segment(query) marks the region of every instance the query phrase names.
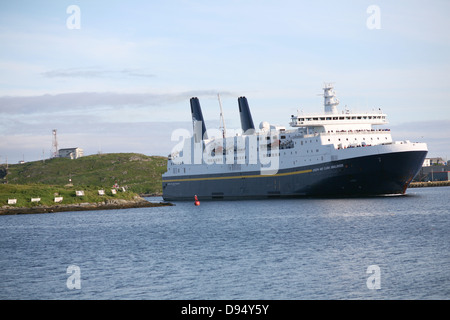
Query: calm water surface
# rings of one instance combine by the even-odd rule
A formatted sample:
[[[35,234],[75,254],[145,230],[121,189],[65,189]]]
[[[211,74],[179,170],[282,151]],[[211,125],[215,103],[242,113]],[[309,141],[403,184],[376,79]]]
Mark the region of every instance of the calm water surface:
[[[0,299],[289,299],[450,299],[450,187],[409,189],[407,196],[383,197],[356,199],[305,199],[202,202],[198,208],[191,202],[177,202],[171,207],[7,216],[0,216]],[[68,266],[76,266],[80,272],[67,272]],[[367,273],[368,267],[376,265],[379,271]],[[369,289],[368,278],[371,284],[377,284],[380,289]]]

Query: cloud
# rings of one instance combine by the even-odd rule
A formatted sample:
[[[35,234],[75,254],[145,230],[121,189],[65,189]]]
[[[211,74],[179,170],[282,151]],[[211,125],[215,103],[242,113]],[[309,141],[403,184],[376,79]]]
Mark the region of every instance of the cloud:
[[[181,128],[191,130],[189,102],[190,97],[197,96],[206,100],[217,99],[217,90],[192,90],[163,93],[129,93],[83,92],[20,97],[18,96],[0,97],[0,155],[4,158],[6,154],[12,163],[21,160],[31,161],[50,156],[52,130],[57,128],[60,148],[77,146],[84,149],[86,154],[93,154],[99,152],[137,152],[152,155],[168,155],[176,143],[170,141],[173,130]],[[207,122],[211,127],[218,126],[213,120]],[[233,95],[228,92],[220,92],[224,96]]]
[[[93,78],[117,77],[119,78],[130,77],[151,78],[156,76],[151,73],[145,72],[144,70],[136,69],[107,70],[99,67],[85,67],[83,68],[74,68],[58,69],[42,72],[41,75],[47,78]]]
[[[190,91],[167,93],[128,93],[106,92],[84,92],[53,94],[47,94],[35,96],[6,96],[0,97],[0,115],[4,116],[11,115],[18,115],[38,113],[63,112],[70,110],[92,111],[92,108],[108,108],[138,106],[165,106],[179,102],[188,102],[191,96],[217,97],[217,90],[192,90]],[[222,97],[232,95],[230,92],[221,92]]]

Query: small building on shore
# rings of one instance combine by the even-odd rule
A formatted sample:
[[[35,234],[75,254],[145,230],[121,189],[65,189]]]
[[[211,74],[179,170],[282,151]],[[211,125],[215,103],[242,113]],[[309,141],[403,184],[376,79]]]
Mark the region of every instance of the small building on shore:
[[[79,158],[83,156],[83,149],[77,147],[75,148],[58,149],[58,157],[64,158],[75,159]]]
[[[418,182],[439,181],[450,181],[450,165],[448,165],[446,161],[441,158],[426,158],[422,167],[416,176],[415,175],[414,181]]]
[[[446,165],[447,163],[444,159],[440,157],[435,157],[437,158],[427,158],[424,160],[423,167],[433,166],[440,165]]]

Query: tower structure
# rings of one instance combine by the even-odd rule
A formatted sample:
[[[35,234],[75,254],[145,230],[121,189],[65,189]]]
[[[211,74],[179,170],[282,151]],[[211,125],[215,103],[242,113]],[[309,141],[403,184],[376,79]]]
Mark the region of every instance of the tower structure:
[[[53,157],[54,158],[58,157],[58,149],[57,134],[57,130],[55,129],[53,129],[52,149]]]
[[[330,83],[326,84],[325,84],[323,89],[324,91],[324,109],[325,113],[337,114],[338,113],[337,108],[338,103],[339,105],[339,101],[336,97],[336,93],[335,93],[333,85]]]

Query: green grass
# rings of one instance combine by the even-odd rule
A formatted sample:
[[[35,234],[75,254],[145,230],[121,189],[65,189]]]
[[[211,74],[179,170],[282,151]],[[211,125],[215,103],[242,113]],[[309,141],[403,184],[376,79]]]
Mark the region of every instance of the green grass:
[[[54,197],[63,197],[63,200],[60,204],[93,203],[98,203],[110,199],[120,199],[131,200],[138,194],[131,192],[124,192],[118,191],[116,195],[111,194],[111,189],[105,189],[105,195],[102,196],[98,195],[98,188],[83,186],[60,186],[36,184],[17,185],[15,184],[0,184],[0,206],[7,205],[8,203],[8,199],[17,199],[17,204],[10,206],[17,207],[32,207],[38,205],[53,205],[58,204],[54,202]],[[31,198],[41,198],[41,202],[37,203],[31,202]],[[84,196],[76,196],[76,191],[83,190],[84,192]]]
[[[9,184],[18,184],[22,185],[31,184],[35,184],[53,186],[63,186],[69,184],[69,178],[76,189],[82,186],[90,190],[97,192],[98,189],[110,190],[112,186],[116,183],[120,186],[126,187],[129,191],[141,194],[158,194],[162,193],[162,180],[161,176],[166,170],[167,162],[167,158],[156,156],[148,156],[140,154],[130,153],[116,153],[112,154],[104,154],[87,156],[72,160],[64,158],[57,158],[19,164],[9,165],[6,177],[4,168],[0,168],[0,179]]]

